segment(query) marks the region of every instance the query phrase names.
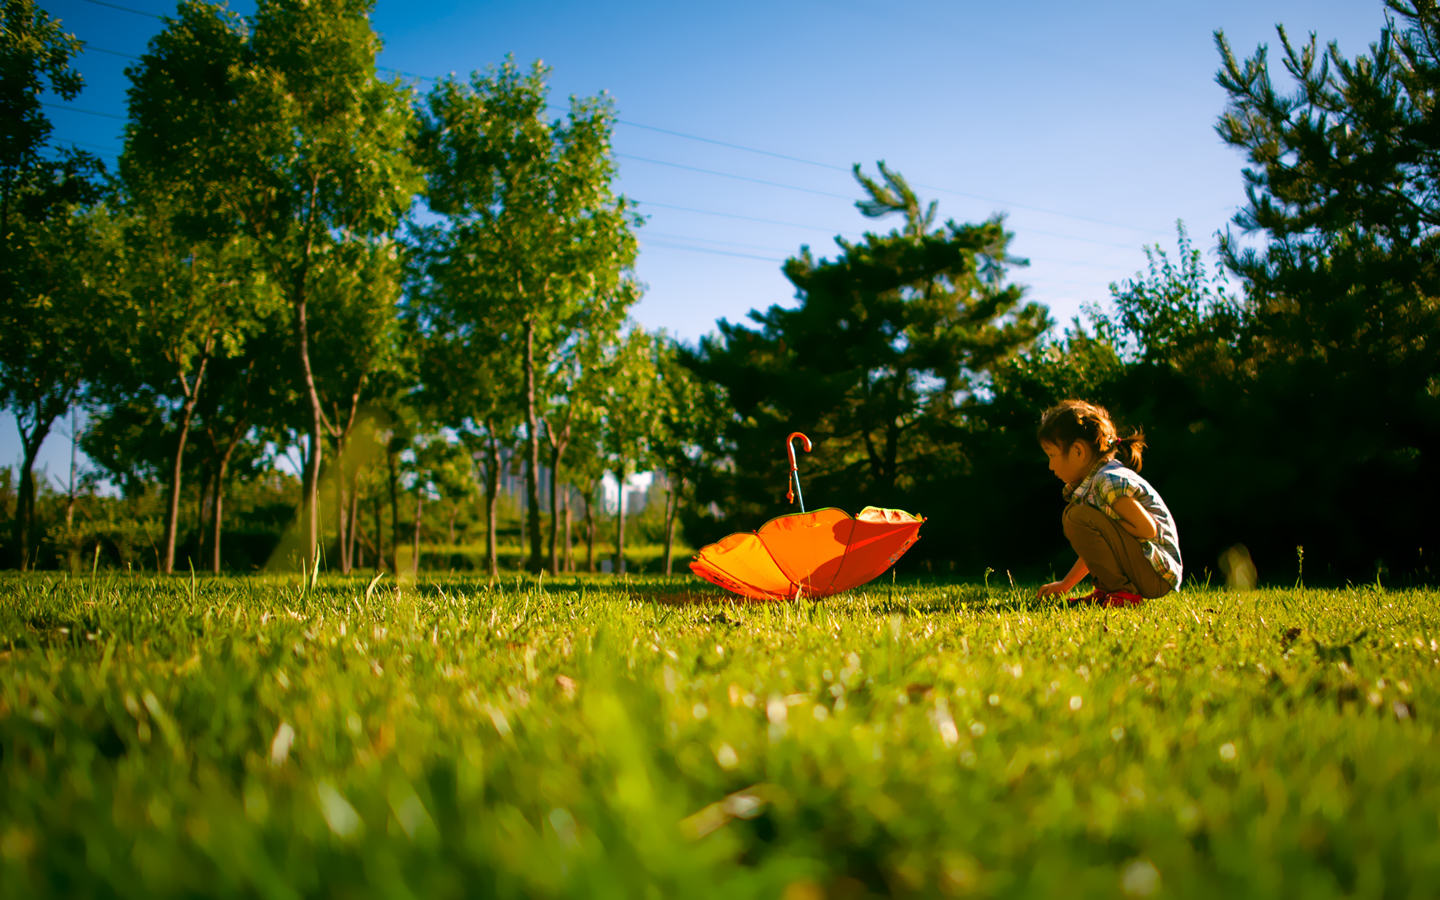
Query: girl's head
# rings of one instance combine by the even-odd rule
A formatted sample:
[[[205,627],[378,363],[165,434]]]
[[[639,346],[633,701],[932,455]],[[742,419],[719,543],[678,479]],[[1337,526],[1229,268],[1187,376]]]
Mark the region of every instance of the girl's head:
[[[1107,410],[1097,405],[1078,400],[1067,400],[1045,412],[1037,432],[1038,440],[1049,458],[1051,471],[1068,484],[1077,483],[1098,460],[1114,458],[1131,469],[1139,471],[1142,464],[1142,454],[1146,445],[1143,432],[1134,429],[1128,437],[1120,438]]]

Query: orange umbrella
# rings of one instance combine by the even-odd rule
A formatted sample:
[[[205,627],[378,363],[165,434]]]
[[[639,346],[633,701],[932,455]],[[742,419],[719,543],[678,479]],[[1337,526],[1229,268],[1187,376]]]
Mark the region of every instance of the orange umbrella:
[[[867,507],[855,518],[834,507],[806,513],[800,496],[801,513],[773,518],[754,533],[736,533],[701,549],[689,566],[696,575],[731,591],[756,600],[788,600],[826,597],[868,582],[884,572],[918,539],[918,531],[925,518],[898,510]],[[785,441],[791,466],[787,498],[794,502],[800,488],[792,441],[800,437],[807,452],[812,448],[809,439],[797,431]]]

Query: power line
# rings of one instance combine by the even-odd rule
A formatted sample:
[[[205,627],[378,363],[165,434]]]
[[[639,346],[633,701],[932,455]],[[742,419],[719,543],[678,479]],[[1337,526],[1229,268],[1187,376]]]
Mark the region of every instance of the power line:
[[[1149,234],[1166,234],[1166,232],[1122,224],[1030,205],[983,196],[942,187],[914,182],[915,186],[960,196],[1027,210],[1060,216],[1077,220]]]
[[[615,154],[619,157],[700,172],[708,174],[748,181],[765,185],[847,199],[841,195],[831,194],[802,187],[766,181],[678,164],[632,156],[627,154]],[[831,231],[817,226],[809,226],[744,216],[655,203],[650,203],[651,206],[680,210],[703,214],[809,229]],[[1042,257],[1028,256],[1028,259],[1065,265],[1112,270],[1115,266]],[[44,103],[45,106],[123,120],[124,117],[102,112],[50,103]],[[1079,238],[1075,239],[1127,249],[1134,249],[1128,245]],[[67,141],[70,143],[118,153],[115,149],[77,141]],[[756,249],[774,249],[721,241],[708,241],[713,243],[730,244],[734,246],[747,246]],[[705,239],[680,237],[686,240],[707,240]],[[748,256],[747,254],[731,254],[729,255]],[[1059,237],[1070,237],[1063,235],[1051,235]],[[761,257],[750,257],[760,259],[769,259]]]
[[[84,0],[93,4],[111,8],[157,19],[162,19],[163,17],[159,15],[111,3],[105,2],[102,0]]]
[[[817,161],[630,121],[617,119],[620,124],[695,141],[822,168],[831,171],[850,172],[849,168]],[[1169,234],[1154,229],[1142,228],[1032,205],[1014,202],[930,184],[915,182],[915,186],[957,196],[1113,227],[1149,234]],[[776,187],[847,200],[853,197],[818,190],[626,154],[616,153],[617,157]],[[1028,229],[1032,233],[1089,243],[1129,248],[1128,245],[1065,234]],[[429,81],[439,81],[434,77],[378,65],[377,69]],[[92,3],[156,18],[160,16],[96,0],[86,0]],[[139,58],[114,51],[100,51],[132,59]]]
[[[784,263],[783,259],[774,258],[742,253],[705,248],[685,246],[668,242],[647,241],[642,239],[640,242],[642,246],[650,246],[659,249],[668,249],[702,253],[742,258],[778,263]]]
[[[813,166],[831,171],[850,172],[850,168],[672,130],[616,118],[619,124],[709,144]],[[1117,223],[1032,205],[1013,202],[929,184],[914,182],[915,186],[963,197],[1038,212],[1149,234],[1167,234],[1160,231]],[[751,179],[733,175],[653,160],[645,160],[638,157],[625,157],[633,159],[713,174],[830,196],[848,200],[854,198],[809,189]],[[1031,230],[1036,233],[1100,244],[1111,243],[1069,235]],[[393,68],[377,66],[382,69],[425,80],[438,81],[434,77],[405,72]],[[548,108],[560,108],[547,104]]]
[[[1042,257],[1030,256],[1024,256],[1025,259],[1056,264],[1089,268],[1104,269],[1113,269],[1125,267],[1120,263],[1110,264],[1103,264],[1091,262],[1081,262]]]
[[[42,101],[41,105],[53,108],[78,112],[125,121],[128,117],[108,113]]]
[[[650,237],[655,237],[724,245],[749,249],[780,253],[791,253],[787,249],[712,239],[684,235],[668,234],[654,231],[647,228],[639,232],[641,238]]]
[[[132,60],[138,61],[142,58],[136,56],[111,50],[101,48],[91,45],[87,42],[84,46],[84,51],[93,51],[121,57]]]
[[[1088,238],[1045,231],[1027,227],[1023,234],[1035,234],[1100,245],[1126,249],[1134,249],[1134,245]]]
[[[858,235],[858,232],[838,230],[830,227],[808,225],[730,213],[718,212],[637,199],[636,203],[640,205],[734,219],[825,232],[832,235]]]
[[[848,168],[787,155],[689,134],[620,119],[616,119],[618,124],[634,127],[724,147],[758,154],[789,161],[801,163],[835,171],[850,172]]]
[[[108,152],[113,154],[117,154],[122,151],[117,149],[101,145],[68,139],[56,138],[55,142],[70,144]]]
[[[675,163],[657,160],[620,153],[615,153],[615,157],[670,167],[765,185],[825,196],[849,201],[853,199],[849,196],[792,185],[764,180]]]
[[[1149,234],[1169,234],[1154,229],[1137,227],[1028,204],[1024,204],[914,181],[915,186],[963,197],[1077,220]],[[616,123],[695,141],[818,167],[832,171],[850,172],[848,168],[817,161],[630,121],[618,119]],[[849,200],[854,199],[847,195],[841,195],[666,162],[621,154],[615,154],[620,157],[767,185]],[[377,65],[377,69],[429,81],[438,81],[438,78]],[[160,16],[96,0],[85,1],[156,18]],[[1047,233],[1052,236],[1096,243],[1106,243],[1069,235]]]
[[[935,185],[914,182],[915,186],[963,197],[1092,223],[1150,234],[1169,234],[1154,229],[1137,227],[1042,207],[994,198]],[[616,119],[617,123],[682,138],[818,167],[834,171],[849,172],[847,168],[835,165],[746,146],[629,121]],[[643,160],[637,156],[628,158],[727,177],[849,200],[850,197],[733,175],[653,160]],[[97,0],[85,0],[92,3],[159,19],[161,16]],[[430,81],[438,81],[437,78],[376,65],[376,68]],[[1073,237],[1066,235],[1051,234],[1058,237]]]

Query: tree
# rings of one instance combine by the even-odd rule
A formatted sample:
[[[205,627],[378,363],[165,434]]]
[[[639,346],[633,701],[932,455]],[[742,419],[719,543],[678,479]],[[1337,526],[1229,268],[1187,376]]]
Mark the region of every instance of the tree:
[[[904,179],[881,163],[882,184],[854,169],[867,198],[856,205],[866,216],[904,215],[903,229],[853,242],[838,238],[839,258],[817,260],[807,247],[784,264],[784,274],[795,286],[799,305],[749,313],[758,330],[721,320],[719,337],[703,338],[697,353],[683,354],[691,368],[724,388],[735,413],[726,434],[735,451],[735,470],[716,473],[700,498],[724,503],[734,512],[738,495],[747,513],[757,517],[774,509],[784,474],[778,474],[780,445],[787,433],[800,430],[817,440],[814,456],[806,458],[809,477],[828,504],[848,500],[899,506],[934,442],[958,440],[958,409],[996,363],[1032,343],[1050,324],[1042,306],[1023,302],[1023,288],[1003,283],[1006,266],[1024,263],[1008,256],[1004,224],[1000,216],[978,225],[950,223],[934,228],[935,203],[925,209]]]
[[[485,499],[487,568],[491,578],[498,576],[498,506],[502,470],[513,448],[522,414],[519,402],[520,366],[499,315],[490,315],[466,293],[476,287],[449,263],[452,237],[439,225],[414,224],[414,251],[409,255],[407,297],[403,313],[415,343],[420,402],[434,410],[434,420],[458,433],[478,471]]]
[[[311,566],[318,539],[317,495],[324,436],[345,430],[342,424],[330,422],[312,362],[312,314],[318,279],[351,247],[379,248],[408,208],[420,182],[408,149],[413,119],[405,86],[377,79],[374,60],[381,44],[368,19],[373,5],[367,0],[261,0],[249,25],[223,7],[197,0],[185,0],[132,72],[131,121],[127,135],[127,154],[199,211],[191,226],[212,233],[238,232],[249,239],[290,309],[300,395],[305,404],[307,448],[304,487],[305,565]]]
[[[378,377],[389,383],[414,383],[403,347],[396,307],[402,283],[398,244],[383,238],[373,242],[352,242],[334,249],[313,275],[312,307],[314,312],[312,367],[316,396],[323,400],[328,411],[321,422],[333,446],[336,529],[341,573],[349,573],[357,512],[354,485],[363,456],[353,452],[352,439],[360,422],[368,388]]]
[[[412,544],[412,575],[419,575],[420,565],[424,505],[425,500],[436,495],[435,477],[437,472],[448,468],[456,458],[455,447],[438,435],[426,435],[416,438],[411,444],[409,458],[401,463],[410,491],[414,495],[415,503],[411,532]]]
[[[529,568],[539,570],[542,557],[539,479],[541,432],[540,408],[545,383],[560,350],[599,320],[619,318],[612,313],[596,314],[632,303],[637,293],[625,283],[637,249],[631,228],[639,223],[627,200],[611,193],[614,166],[609,145],[615,114],[608,98],[573,99],[564,121],[546,121],[548,69],[537,63],[527,76],[511,60],[485,74],[473,73],[468,85],[452,78],[441,81],[429,95],[419,144],[427,170],[427,203],[445,220],[434,239],[430,278],[438,288],[433,295],[456,326],[464,330],[487,329],[517,357],[519,385],[495,384],[494,390],[513,389],[524,418]]]
[[[594,401],[578,405],[569,423],[570,439],[565,446],[562,459],[564,469],[576,495],[583,497],[586,547],[586,572],[595,573],[595,547],[597,532],[595,505],[602,488],[607,462],[603,447],[603,396]],[[597,376],[591,383],[598,392],[605,386]],[[597,370],[597,375],[603,374],[603,370]]]
[[[441,435],[431,435],[417,444],[414,451],[414,459],[410,467],[415,479],[413,487],[417,494],[415,552],[415,565],[418,572],[420,549],[419,529],[422,521],[423,499],[427,498],[445,504],[450,543],[454,543],[454,525],[459,506],[473,500],[477,487],[474,477],[475,466],[464,443],[449,440]]]
[[[631,474],[645,469],[651,461],[651,438],[654,430],[653,401],[655,393],[656,374],[652,354],[653,338],[639,327],[632,329],[620,343],[608,351],[601,364],[603,384],[601,444],[609,470],[617,484],[617,501],[614,570],[617,574],[624,570],[624,554],[626,523],[626,483]]]
[[[1148,271],[1109,286],[1114,315],[1097,305],[1086,306],[1085,312],[1092,325],[1111,340],[1128,344],[1126,348],[1136,360],[1172,367],[1200,377],[1201,369],[1217,368],[1232,376],[1251,354],[1242,345],[1247,339],[1245,305],[1229,286],[1221,269],[1210,275],[1200,250],[1194,247],[1182,222],[1177,222],[1177,257],[1174,261],[1158,244],[1144,247]]]
[[[6,125],[0,141],[0,307],[0,405],[14,412],[21,435],[22,459],[11,550],[15,565],[23,569],[31,564],[36,489],[33,462],[56,419],[63,417],[79,398],[92,335],[104,324],[80,312],[101,292],[110,276],[114,234],[104,208],[90,208],[102,197],[104,166],[92,154],[49,147],[51,126],[39,99],[46,86],[66,101],[77,98],[84,81],[69,63],[81,44],[31,0],[0,0],[0,118]]]
[[[212,572],[219,575],[222,567],[222,542],[226,496],[238,464],[245,469],[251,469],[263,453],[266,420],[281,403],[285,350],[279,337],[284,331],[272,324],[263,324],[257,335],[247,340],[241,352],[213,360],[208,387],[196,409],[209,483],[209,565]],[[271,316],[278,316],[281,311],[271,308]]]
[[[671,575],[676,525],[681,507],[693,494],[694,489],[704,475],[725,458],[724,431],[728,421],[728,404],[722,388],[699,377],[681,361],[681,346],[664,333],[657,335],[653,346],[657,388],[654,399],[655,428],[650,440],[654,462],[663,470],[667,483],[664,534],[664,574]]]
[[[560,358],[546,380],[548,395],[545,414],[541,420],[549,453],[550,503],[549,567],[552,574],[560,574],[562,555],[559,551],[562,471],[565,467],[568,448],[573,440],[597,433],[598,419],[605,404],[606,378],[609,371],[605,363],[607,354],[615,348],[615,322],[610,318],[630,304],[599,304],[588,322],[581,323],[583,330],[560,351]],[[568,549],[569,534],[567,530],[565,543]],[[568,516],[568,499],[564,505]]]
[[[1216,76],[1230,101],[1216,128],[1223,140],[1245,153],[1247,203],[1220,242],[1222,260],[1244,285],[1251,377],[1232,423],[1261,433],[1283,423],[1284,443],[1254,468],[1271,471],[1270,481],[1257,485],[1265,502],[1287,511],[1269,543],[1304,544],[1332,559],[1338,570],[1366,578],[1383,559],[1392,568],[1421,568],[1439,492],[1424,474],[1440,456],[1440,345],[1440,198],[1440,117],[1433,98],[1440,89],[1440,13],[1431,2],[1390,0],[1392,17],[1368,52],[1347,60],[1333,43],[1322,48],[1314,35],[1298,45],[1279,27],[1283,67],[1294,87],[1276,86],[1265,45],[1244,61],[1235,56],[1222,32],[1215,35],[1223,66]],[[1375,515],[1376,498],[1385,498],[1385,515]]]
[[[173,572],[185,455],[196,409],[204,391],[207,370],[217,358],[236,356],[266,321],[269,292],[246,242],[239,236],[213,242],[175,228],[177,220],[185,215],[170,203],[164,190],[148,182],[142,170],[121,160],[127,186],[123,267],[113,318],[117,326],[103,334],[105,351],[97,365],[96,394],[104,403],[136,391],[169,409],[169,442],[173,447],[167,474],[168,494],[159,564],[162,575]]]

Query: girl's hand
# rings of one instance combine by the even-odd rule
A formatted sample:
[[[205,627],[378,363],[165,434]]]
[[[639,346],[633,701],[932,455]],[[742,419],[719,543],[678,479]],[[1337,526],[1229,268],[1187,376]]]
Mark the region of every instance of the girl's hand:
[[[1037,591],[1037,597],[1041,598],[1053,595],[1064,595],[1073,589],[1089,572],[1088,568],[1083,560],[1077,559],[1066,577],[1062,580],[1044,585]]]

